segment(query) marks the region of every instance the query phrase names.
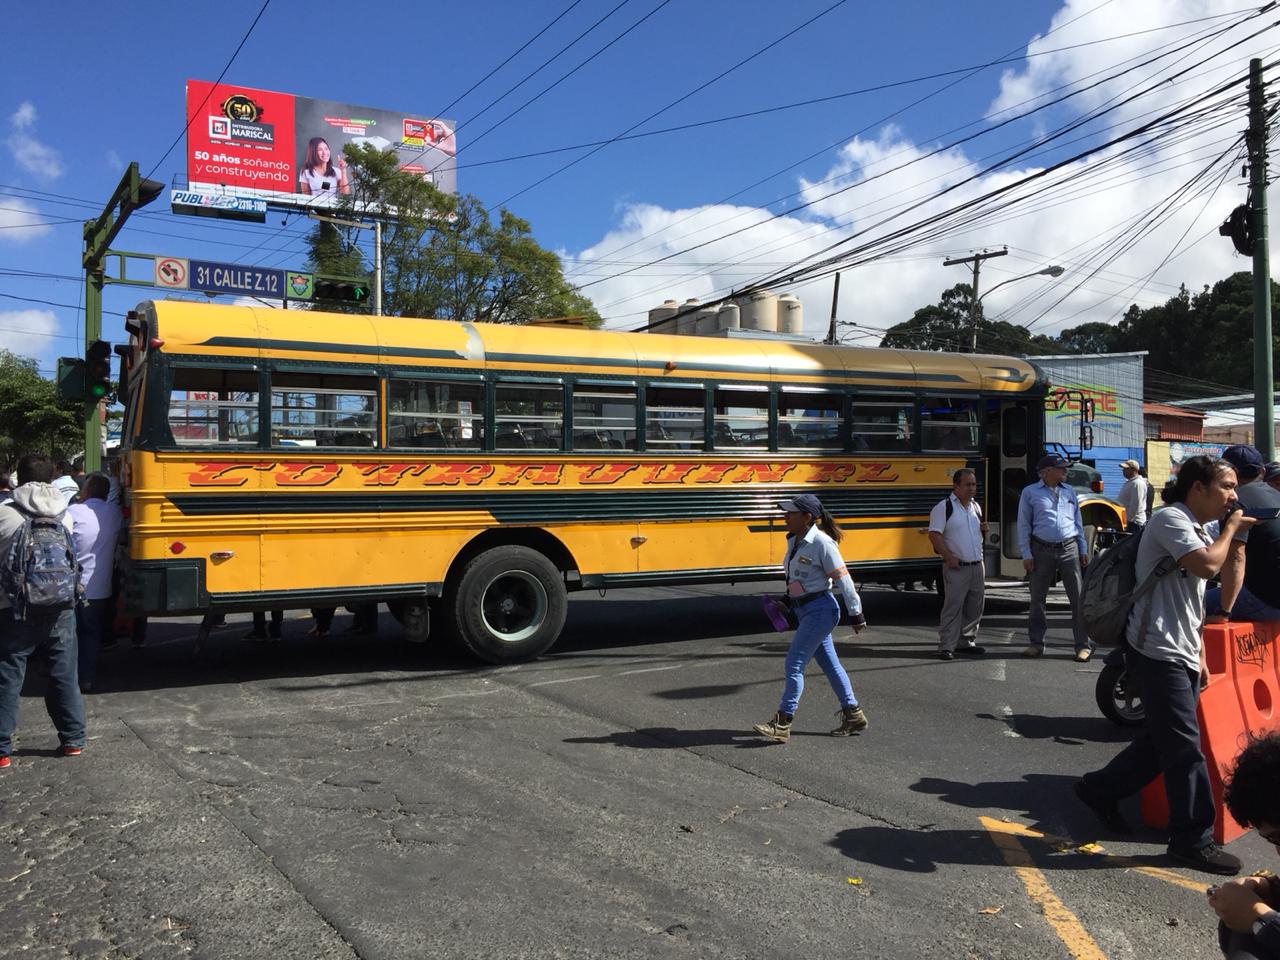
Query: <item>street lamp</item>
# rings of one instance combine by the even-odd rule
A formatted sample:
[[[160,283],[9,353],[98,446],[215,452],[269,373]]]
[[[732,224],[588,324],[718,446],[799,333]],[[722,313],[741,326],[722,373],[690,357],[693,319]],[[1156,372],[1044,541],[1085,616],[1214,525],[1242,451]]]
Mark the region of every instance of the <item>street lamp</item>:
[[[972,353],[977,353],[978,317],[981,300],[991,293],[1003,286],[1025,279],[1037,276],[1048,276],[1056,279],[1065,273],[1065,268],[1059,265],[1052,265],[1041,269],[1009,279],[995,285],[971,302]]]

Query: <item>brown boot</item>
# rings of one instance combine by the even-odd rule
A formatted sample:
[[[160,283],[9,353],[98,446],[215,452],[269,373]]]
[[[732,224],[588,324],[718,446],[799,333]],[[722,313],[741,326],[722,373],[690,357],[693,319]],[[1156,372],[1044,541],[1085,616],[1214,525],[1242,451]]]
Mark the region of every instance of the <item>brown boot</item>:
[[[858,734],[867,729],[869,725],[868,719],[860,707],[843,707],[839,712],[841,719],[841,725],[830,732],[832,736],[843,737]]]
[[[789,740],[793,716],[779,712],[767,723],[754,725],[754,731],[760,735],[778,742],[784,743]]]

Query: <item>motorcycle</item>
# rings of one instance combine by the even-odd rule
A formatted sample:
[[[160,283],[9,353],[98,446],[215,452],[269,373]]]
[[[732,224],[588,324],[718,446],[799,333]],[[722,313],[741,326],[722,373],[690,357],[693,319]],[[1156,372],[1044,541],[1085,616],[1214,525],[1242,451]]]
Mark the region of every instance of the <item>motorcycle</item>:
[[[1095,689],[1096,702],[1103,715],[1119,726],[1129,727],[1143,725],[1145,712],[1140,692],[1128,672],[1126,661],[1127,645],[1121,644],[1109,652],[1103,661],[1103,668],[1098,676]]]

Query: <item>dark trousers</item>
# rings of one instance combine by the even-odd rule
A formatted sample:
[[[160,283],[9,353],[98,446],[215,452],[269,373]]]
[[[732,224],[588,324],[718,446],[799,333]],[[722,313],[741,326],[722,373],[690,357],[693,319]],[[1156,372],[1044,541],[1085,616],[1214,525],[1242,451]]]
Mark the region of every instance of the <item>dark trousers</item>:
[[[1126,657],[1127,668],[1140,687],[1145,714],[1145,730],[1100,771],[1084,775],[1085,782],[1099,793],[1118,799],[1135,794],[1162,773],[1169,809],[1169,845],[1184,848],[1199,848],[1211,840],[1215,811],[1207,765],[1201,749],[1196,710],[1199,697],[1199,672],[1180,661],[1153,660],[1131,650]]]
[[[1032,646],[1044,647],[1047,624],[1046,605],[1047,597],[1056,577],[1060,576],[1070,604],[1075,650],[1091,649],[1092,645],[1084,629],[1081,613],[1082,571],[1077,541],[1072,540],[1061,546],[1052,546],[1033,537],[1031,544],[1034,567],[1030,576],[1030,603],[1028,627],[1029,642]]]
[[[96,667],[99,649],[114,617],[114,607],[110,598],[87,600],[75,611],[78,651],[78,672],[79,682],[82,688],[92,685],[96,678]]]
[[[16,727],[20,697],[29,657],[38,651],[47,657],[50,671],[45,696],[46,709],[56,728],[62,745],[83,747],[85,742],[85,717],[83,701],[78,685],[75,615],[71,609],[40,614],[29,610],[24,621],[15,621],[11,607],[0,611],[0,755],[10,755],[12,746],[12,736]]]
[[[268,628],[266,611],[254,611],[253,616],[253,623],[252,634],[257,637],[270,637],[278,640],[281,636],[283,617],[283,610],[271,610],[270,614],[271,618],[270,627]]]

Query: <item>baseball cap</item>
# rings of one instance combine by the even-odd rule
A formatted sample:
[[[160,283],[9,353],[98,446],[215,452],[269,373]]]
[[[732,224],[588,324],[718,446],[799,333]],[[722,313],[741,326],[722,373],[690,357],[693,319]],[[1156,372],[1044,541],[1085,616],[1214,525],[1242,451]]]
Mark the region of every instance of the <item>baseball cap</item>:
[[[801,494],[793,498],[779,502],[778,507],[784,512],[793,513],[806,513],[816,517],[821,517],[823,510],[822,504],[816,496],[809,494]]]
[[[1237,474],[1239,481],[1243,483],[1251,481],[1264,472],[1265,465],[1261,455],[1257,449],[1250,445],[1239,444],[1228,447],[1223,451],[1222,458],[1233,466]]]
[[[1141,469],[1140,465],[1135,459],[1128,459],[1121,462],[1121,468],[1131,468],[1137,470]]]
[[[1066,459],[1056,454],[1047,454],[1038,461],[1036,469],[1041,470],[1048,468],[1068,467],[1069,463]]]
[[[1273,461],[1266,464],[1264,474],[1264,480],[1270,481],[1280,476],[1280,461]]]

